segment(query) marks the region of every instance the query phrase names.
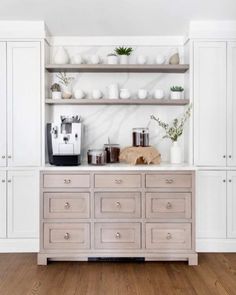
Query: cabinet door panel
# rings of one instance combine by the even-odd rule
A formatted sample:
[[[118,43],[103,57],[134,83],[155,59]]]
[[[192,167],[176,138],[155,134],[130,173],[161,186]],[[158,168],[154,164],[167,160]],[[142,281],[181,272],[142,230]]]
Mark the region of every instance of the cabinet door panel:
[[[226,42],[195,42],[194,47],[194,135],[195,139],[194,154],[194,160],[196,165],[203,166],[222,166],[226,165]]]
[[[0,238],[5,238],[6,236],[6,172],[0,172]]]
[[[196,234],[197,238],[226,238],[226,171],[198,171],[196,179]]]
[[[231,172],[227,172],[228,176],[227,199],[227,237],[230,238],[236,238],[236,171],[229,171]]]
[[[0,129],[0,139],[1,137],[0,144],[0,167],[2,167],[6,166],[6,43],[2,42],[0,42],[0,116],[1,120]]]
[[[38,172],[32,171],[9,171],[8,174],[8,237],[13,238],[37,238],[39,235],[39,178]]]
[[[40,66],[40,42],[9,42],[7,45],[7,77],[8,81],[7,86],[7,109],[8,117],[7,121],[8,131],[8,165],[13,167],[20,166],[40,166],[40,149],[41,151],[40,140],[41,136],[40,129],[40,111],[41,107],[40,100],[41,92],[40,81],[41,77]]]
[[[227,158],[227,162],[229,166],[236,166],[236,118],[235,114],[236,106],[236,86],[235,88],[236,82],[236,42],[229,42],[227,48],[227,153],[228,157]]]

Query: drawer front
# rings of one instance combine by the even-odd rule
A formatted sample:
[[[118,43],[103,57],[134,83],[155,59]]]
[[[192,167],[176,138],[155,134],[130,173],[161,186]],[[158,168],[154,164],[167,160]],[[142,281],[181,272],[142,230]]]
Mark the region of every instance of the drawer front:
[[[146,248],[150,249],[175,250],[184,250],[191,249],[191,223],[146,223]]]
[[[95,188],[137,188],[141,187],[141,175],[135,174],[96,174],[95,177]]]
[[[173,193],[167,192],[169,193],[146,193],[146,218],[191,218],[191,193]]]
[[[90,249],[90,225],[87,223],[82,223],[78,224],[72,223],[44,223],[44,248],[47,249]]]
[[[98,218],[141,218],[141,200],[140,193],[132,192],[104,192],[102,193],[95,193],[95,217]]]
[[[139,249],[141,245],[140,238],[141,240],[141,227],[139,223],[95,223],[95,248],[100,249],[120,249],[118,250],[127,249]]]
[[[189,174],[147,174],[146,177],[146,187],[149,188],[191,188],[192,186],[192,176]]]
[[[44,218],[90,218],[90,193],[44,193]]]
[[[89,188],[90,186],[90,178],[89,174],[44,174],[43,179],[43,186],[46,188]]]

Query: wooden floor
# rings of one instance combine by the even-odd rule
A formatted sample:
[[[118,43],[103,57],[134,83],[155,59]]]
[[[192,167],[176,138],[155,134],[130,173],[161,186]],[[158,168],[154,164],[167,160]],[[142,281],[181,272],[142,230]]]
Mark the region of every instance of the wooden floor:
[[[222,295],[229,294],[236,295],[236,254],[203,254],[199,255],[199,266],[189,266],[184,262],[157,262],[135,263],[91,262],[52,262],[45,266],[36,266],[36,254],[0,254],[0,295],[27,295],[31,294],[56,295],[85,295],[115,295],[158,294],[162,295],[169,294],[199,294],[203,295],[218,294]]]

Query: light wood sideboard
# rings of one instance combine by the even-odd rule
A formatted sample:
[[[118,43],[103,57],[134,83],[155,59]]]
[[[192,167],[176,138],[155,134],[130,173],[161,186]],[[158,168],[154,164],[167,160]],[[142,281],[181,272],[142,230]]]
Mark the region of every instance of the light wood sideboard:
[[[191,265],[197,265],[197,254],[195,250],[195,171],[105,171],[81,171],[41,171],[40,237],[40,251],[38,255],[38,264],[46,265],[48,260],[84,260],[100,258],[135,258],[153,261],[164,260],[186,260]]]

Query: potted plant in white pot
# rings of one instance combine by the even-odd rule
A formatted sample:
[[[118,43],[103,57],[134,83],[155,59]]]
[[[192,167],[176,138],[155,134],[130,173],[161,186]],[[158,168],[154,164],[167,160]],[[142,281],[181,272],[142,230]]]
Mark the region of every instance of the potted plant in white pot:
[[[134,50],[130,47],[128,47],[120,46],[115,49],[115,53],[120,57],[120,64],[128,64],[129,62],[129,57],[133,51]]]
[[[173,86],[170,88],[171,94],[171,99],[183,99],[184,95],[184,88],[181,86]]]
[[[61,88],[59,84],[58,83],[54,83],[50,88],[52,92],[52,99],[61,99],[62,95],[61,94]]]
[[[152,114],[151,119],[156,121],[161,128],[163,128],[166,134],[162,137],[169,139],[173,142],[172,143],[170,151],[170,162],[173,164],[180,164],[182,161],[181,152],[181,148],[178,142],[178,140],[181,136],[182,135],[184,130],[184,126],[191,114],[191,104],[187,109],[185,113],[183,114],[182,118],[176,118],[169,124],[166,123],[160,120],[160,118],[156,117]]]
[[[59,80],[60,85],[61,83],[62,91],[62,98],[65,99],[70,99],[72,96],[72,91],[71,82],[75,79],[72,77],[68,77],[66,73],[60,73],[56,75]]]

